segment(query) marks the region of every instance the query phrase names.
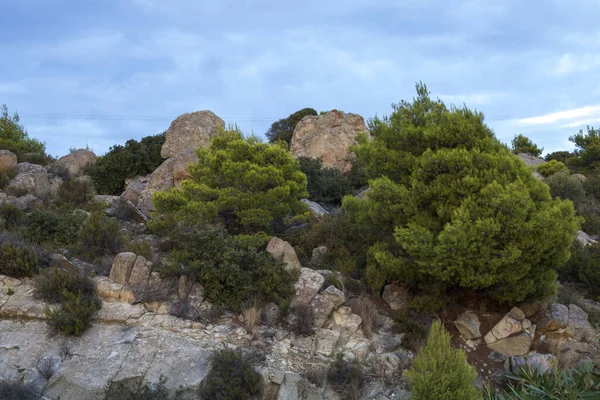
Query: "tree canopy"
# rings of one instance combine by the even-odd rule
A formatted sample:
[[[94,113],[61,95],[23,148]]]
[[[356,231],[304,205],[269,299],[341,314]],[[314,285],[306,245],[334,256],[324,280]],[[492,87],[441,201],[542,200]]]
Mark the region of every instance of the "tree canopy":
[[[574,156],[568,160],[568,164],[573,167],[587,171],[591,171],[600,167],[600,129],[596,129],[592,127],[588,126],[586,132],[580,131],[576,134],[569,137],[569,141],[575,144]]]
[[[197,164],[193,164],[188,167],[192,179],[184,181],[181,188],[154,194],[153,201],[159,213],[173,212],[181,219],[203,217],[208,223],[223,223],[232,234],[243,234],[272,233],[289,218],[302,216],[307,213],[307,206],[299,200],[308,196],[306,176],[301,172],[298,165],[284,145],[263,143],[255,137],[244,138],[239,131],[230,130],[218,133],[213,139],[209,148],[198,148],[197,153],[199,160]]]
[[[274,122],[266,133],[266,136],[272,144],[278,141],[286,142],[289,145],[291,141],[295,127],[305,116],[314,116],[318,115],[317,111],[311,108],[305,108],[295,112],[287,117]]]
[[[515,136],[512,140],[511,145],[512,143],[512,148],[515,154],[522,153],[526,153],[536,157],[539,157],[543,151],[543,148],[538,148],[538,146],[531,141],[531,140],[524,135],[520,134]]]
[[[24,161],[24,156],[29,153],[36,153],[45,157],[45,144],[35,139],[29,138],[28,134],[24,128],[20,123],[20,118],[17,112],[10,116],[6,105],[3,105],[1,109],[0,122],[0,149],[6,149],[16,154],[19,161]]]
[[[556,267],[568,258],[570,245],[579,224],[571,202],[551,198],[548,187],[542,182],[534,178],[528,168],[506,149],[483,122],[483,115],[463,107],[448,107],[440,100],[435,101],[430,98],[425,85],[417,84],[417,96],[412,103],[404,101],[394,106],[392,116],[372,121],[372,140],[362,137],[355,151],[364,166],[371,189],[365,200],[348,197],[343,202],[345,210],[356,223],[371,232],[361,238],[370,244],[366,264],[366,278],[372,289],[378,292],[387,282],[402,281],[427,296],[442,295],[452,289],[480,291],[501,302],[518,302],[527,298],[551,294],[555,289]]]

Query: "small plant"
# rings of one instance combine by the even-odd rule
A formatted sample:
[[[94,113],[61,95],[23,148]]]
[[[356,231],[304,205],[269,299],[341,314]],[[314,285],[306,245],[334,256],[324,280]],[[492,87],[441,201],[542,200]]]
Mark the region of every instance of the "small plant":
[[[0,274],[6,275],[14,278],[29,277],[33,276],[38,271],[40,259],[36,253],[31,247],[24,244],[20,245],[8,243],[3,243],[0,247]]]
[[[543,177],[548,177],[558,172],[564,171],[568,171],[568,169],[562,162],[555,160],[551,160],[547,162],[538,166],[537,170]]]
[[[324,283],[322,287],[324,289],[328,288],[329,286],[333,286],[342,291],[344,291],[344,286],[342,282],[338,279],[335,273],[331,273],[326,275]]]
[[[87,329],[91,326],[92,319],[95,314],[101,307],[101,302],[96,298],[87,297],[80,292],[76,293],[71,293],[64,289],[63,294],[62,308],[55,310],[47,309],[46,314],[47,322],[52,331],[64,335],[69,335],[80,336]]]
[[[5,190],[8,195],[12,196],[17,197],[17,198],[28,194],[28,190],[22,187],[12,186],[8,186]]]
[[[262,378],[252,367],[250,363],[244,359],[239,351],[229,350],[221,350],[214,353],[211,363],[211,370],[203,381],[199,390],[200,397],[204,399],[235,400],[248,400],[260,396],[262,389]]]
[[[349,304],[353,312],[362,318],[362,325],[363,332],[367,338],[372,338],[374,332],[376,332],[379,328],[379,317],[377,307],[371,298],[366,295],[360,295],[359,297],[350,299]]]
[[[70,204],[74,206],[79,206],[87,204],[92,199],[94,192],[93,184],[89,180],[83,179],[71,179],[64,182],[58,189],[58,197],[62,202]]]
[[[3,168],[5,169],[0,169],[0,188],[3,189],[7,186],[10,181],[16,176],[16,172],[14,168]]]
[[[32,391],[21,383],[18,383],[0,380],[0,399],[5,400],[38,400],[39,396]]]
[[[327,374],[328,382],[338,394],[342,395],[344,399],[352,399],[357,400],[362,397],[362,392],[365,382],[364,374],[361,368],[355,363],[349,362],[344,360],[340,353],[331,365]]]
[[[73,343],[69,340],[65,338],[63,338],[59,343],[59,355],[61,358],[61,360],[65,360],[71,358],[72,354]]]
[[[322,388],[327,380],[327,368],[321,365],[315,365],[308,368],[303,374],[306,379],[317,387]]]
[[[123,246],[124,240],[119,223],[114,218],[110,218],[105,215],[103,211],[95,210],[91,214],[80,228],[78,238],[77,246],[78,254],[87,261],[92,261],[106,255],[114,255],[120,252]]]
[[[254,337],[256,336],[258,328],[258,324],[260,323],[261,312],[257,302],[255,300],[253,306],[243,311],[244,322],[246,329],[247,333],[252,335]]]
[[[7,293],[8,296],[10,296],[14,295],[15,292],[14,291],[12,288],[8,288]]]
[[[162,375],[158,383],[143,383],[138,379],[132,379],[115,382],[111,380],[106,395],[105,400],[162,400],[168,398],[169,392],[165,385],[167,379]]]
[[[41,358],[37,363],[36,367],[38,371],[43,376],[48,380],[49,379],[54,375],[55,370],[55,366],[54,361],[50,358]]]
[[[34,294],[36,298],[40,298],[49,303],[60,303],[65,300],[64,293],[81,293],[84,297],[92,298],[96,296],[96,287],[93,281],[86,275],[65,270],[59,268],[53,267],[42,270],[39,275],[34,278]]]
[[[481,395],[475,385],[477,374],[476,369],[467,363],[466,355],[463,350],[452,348],[449,334],[439,320],[435,320],[432,325],[427,343],[417,355],[410,370],[405,371],[404,376],[412,386],[412,399],[417,400],[457,399],[468,400],[481,400]]]
[[[303,304],[299,304],[292,307],[292,311],[296,318],[295,325],[294,323],[293,330],[297,335],[309,335],[313,333],[314,329],[314,311],[310,305]]]
[[[140,255],[144,256],[147,260],[151,261],[153,258],[153,253],[152,248],[148,242],[142,241],[135,241],[127,240],[126,244],[123,247],[125,251],[127,251],[137,254],[135,255]]]
[[[396,319],[399,331],[403,333],[402,346],[409,350],[415,352],[425,344],[427,336],[427,329],[420,323],[408,317],[406,313],[399,313]]]

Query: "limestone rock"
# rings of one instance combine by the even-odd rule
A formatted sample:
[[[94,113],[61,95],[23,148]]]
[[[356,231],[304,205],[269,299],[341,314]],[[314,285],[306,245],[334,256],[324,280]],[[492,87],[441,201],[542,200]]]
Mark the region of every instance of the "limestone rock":
[[[332,167],[337,169],[341,172],[347,172],[352,168],[349,160],[351,146],[357,143],[356,138],[359,134],[368,131],[363,118],[359,115],[342,113],[336,109],[320,116],[306,116],[296,125],[291,142],[290,149],[294,158],[305,157],[322,159],[324,167]]]
[[[6,171],[7,170],[13,170],[16,168],[17,162],[17,156],[13,153],[7,150],[0,150],[0,170]]]
[[[546,163],[544,159],[537,157],[530,155],[532,154],[522,153],[517,154],[517,155],[522,162],[529,166],[535,166],[540,165]]]
[[[399,346],[401,345],[404,334],[396,334],[396,333],[380,331],[380,332],[374,334],[372,340],[373,347],[376,353],[380,354],[394,351]]]
[[[480,328],[480,322],[477,315],[470,311],[465,311],[457,317],[457,319],[454,324],[460,333],[465,339],[470,340],[477,339],[481,337]]]
[[[130,273],[129,277],[127,281],[128,285],[134,287],[140,285],[147,285],[150,277],[151,271],[152,263],[147,261],[145,257],[139,255],[136,259]]]
[[[283,261],[285,265],[285,269],[288,271],[292,271],[300,269],[301,265],[296,253],[292,246],[287,242],[283,240],[276,237],[273,237],[268,243],[266,251],[270,253],[276,261]]]
[[[537,324],[537,328],[540,332],[544,334],[548,332],[557,331],[566,327],[569,321],[569,310],[567,306],[558,303],[554,303],[549,305],[548,310],[545,311],[540,319]]]
[[[345,301],[345,295],[338,289],[331,285],[320,293],[314,296],[314,297],[310,303],[310,305],[314,313],[314,324],[316,328],[321,328],[334,309],[342,305]]]
[[[74,178],[82,175],[85,167],[90,164],[95,164],[97,157],[93,152],[85,149],[79,149],[63,157],[62,157],[53,164],[52,169],[56,171],[64,170],[67,174],[69,178]]]
[[[16,167],[17,175],[8,183],[7,188],[11,188],[13,190],[25,191],[26,193],[31,194],[38,198],[43,199],[50,195],[50,183],[48,179],[48,175],[46,169],[43,167],[35,164],[27,163],[19,163]]]
[[[571,337],[578,341],[582,341],[596,336],[594,329],[588,321],[588,314],[579,307],[573,304],[569,304],[568,308],[569,310],[568,322],[565,334]]]
[[[161,150],[161,157],[166,158],[173,157],[184,151],[190,149],[194,150],[200,147],[208,147],[211,139],[218,129],[226,127],[224,121],[211,111],[197,111],[190,113],[182,114],[172,122],[166,133],[166,139]]]
[[[523,327],[521,322],[524,318],[524,315],[522,311],[515,307],[500,320],[484,338],[485,342],[489,345],[494,342],[508,337],[523,330]]]
[[[167,190],[176,187],[180,187],[183,181],[192,177],[187,170],[187,166],[192,163],[197,163],[198,159],[193,149],[189,148],[179,153],[175,156],[168,159],[161,164],[149,177],[146,187],[139,195],[137,207],[143,212],[148,215],[149,211],[155,210],[152,201],[152,196],[155,192]]]
[[[319,217],[325,216],[330,214],[321,206],[321,205],[315,202],[311,201],[307,199],[301,199],[302,202],[306,204],[311,212],[315,215]]]
[[[316,352],[325,356],[331,356],[336,345],[340,337],[340,332],[333,330],[321,329],[316,332],[315,336],[316,344]]]
[[[383,300],[387,302],[394,311],[399,310],[403,310],[408,308],[410,300],[408,291],[404,287],[397,285],[393,284],[389,284],[384,287],[383,295],[382,296]]]
[[[526,330],[519,333],[494,342],[487,344],[490,349],[508,357],[523,355],[529,351],[533,342],[532,335]]]
[[[129,252],[125,252],[117,255],[114,260],[110,273],[109,278],[113,281],[120,284],[126,284],[129,278],[137,258],[136,254]]]
[[[124,191],[121,195],[122,199],[129,201],[135,206],[139,203],[140,197],[142,193],[147,187],[150,176],[150,174],[145,176],[139,176],[133,179],[126,181],[126,187]]]
[[[584,246],[585,246],[598,243],[597,241],[593,239],[586,233],[580,230],[577,233],[576,240],[577,240]]]
[[[60,176],[54,175],[56,176],[52,176],[49,178],[50,192],[50,196],[54,199],[58,197],[59,190],[62,185],[64,181]]]
[[[574,174],[570,175],[571,180],[572,179],[577,180],[582,183],[584,183],[587,181],[587,177],[582,174]]]
[[[10,196],[6,199],[6,203],[10,204],[22,211],[29,211],[37,204],[41,202],[34,196],[30,194],[26,194],[26,195],[18,197]]]
[[[529,367],[536,370],[540,373],[543,374],[551,370],[553,366],[557,363],[557,359],[554,355],[550,354],[541,354],[536,353],[526,356],[510,357],[509,362],[510,370],[514,373],[518,372],[520,368]]]
[[[535,315],[546,310],[548,306],[548,301],[539,301],[531,303],[524,303],[517,306],[523,313],[526,318],[530,318]]]
[[[328,248],[325,246],[319,246],[321,247],[314,248],[312,252],[311,261],[311,266],[315,267],[319,266],[325,262],[327,257],[328,252]]]

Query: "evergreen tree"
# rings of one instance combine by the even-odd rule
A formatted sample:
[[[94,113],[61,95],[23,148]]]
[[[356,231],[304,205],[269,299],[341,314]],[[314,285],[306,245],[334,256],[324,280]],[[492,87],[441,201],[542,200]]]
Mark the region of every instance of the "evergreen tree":
[[[16,154],[19,161],[23,161],[25,154],[30,153],[36,153],[42,155],[42,158],[47,158],[45,155],[45,144],[35,139],[29,138],[28,134],[24,128],[20,123],[20,119],[18,113],[14,112],[13,116],[10,116],[6,105],[3,105],[1,109],[0,122],[0,149],[6,149]]]
[[[273,143],[280,141],[286,142],[289,145],[291,141],[295,127],[305,116],[315,116],[319,114],[313,108],[305,108],[300,110],[299,110],[285,118],[274,122],[266,133],[266,135],[270,142]]]
[[[515,154],[522,153],[526,153],[536,157],[539,157],[543,151],[543,148],[538,148],[530,139],[523,135],[519,134],[514,137],[512,141],[512,149]]]

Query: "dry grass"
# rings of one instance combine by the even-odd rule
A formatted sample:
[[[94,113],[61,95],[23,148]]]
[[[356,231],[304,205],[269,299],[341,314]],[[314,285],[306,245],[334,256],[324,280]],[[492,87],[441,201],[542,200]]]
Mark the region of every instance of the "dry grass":
[[[327,367],[322,365],[311,365],[304,373],[304,377],[310,382],[320,388],[324,387],[327,380]]]
[[[363,332],[368,339],[372,338],[373,334],[378,330],[380,322],[377,307],[370,296],[364,294],[350,300],[349,304],[353,312],[362,318],[362,325]]]
[[[52,359],[50,358],[41,358],[37,363],[37,369],[40,373],[42,375],[48,380],[52,377],[55,371],[54,367],[54,363]]]
[[[255,302],[253,306],[243,311],[244,322],[246,329],[247,333],[252,335],[253,337],[257,336],[258,329],[258,325],[260,322],[261,313],[257,302]]]

